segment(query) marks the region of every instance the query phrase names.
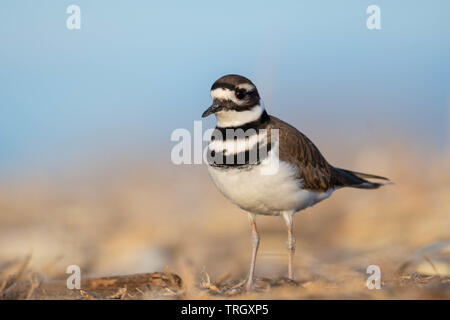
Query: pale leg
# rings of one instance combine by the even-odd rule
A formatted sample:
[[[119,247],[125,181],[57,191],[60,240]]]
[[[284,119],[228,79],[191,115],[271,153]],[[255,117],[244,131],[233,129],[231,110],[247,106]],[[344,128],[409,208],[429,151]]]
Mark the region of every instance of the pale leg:
[[[283,212],[283,217],[287,226],[288,231],[288,235],[287,248],[289,251],[288,272],[289,279],[294,280],[294,267],[295,245],[295,240],[293,226],[293,212]]]
[[[256,219],[255,214],[249,213],[248,212],[248,216],[250,224],[252,231],[251,239],[252,247],[252,256],[249,274],[246,286],[246,289],[249,290],[253,289],[254,274],[256,261],[257,253],[259,245],[260,240],[256,225]]]

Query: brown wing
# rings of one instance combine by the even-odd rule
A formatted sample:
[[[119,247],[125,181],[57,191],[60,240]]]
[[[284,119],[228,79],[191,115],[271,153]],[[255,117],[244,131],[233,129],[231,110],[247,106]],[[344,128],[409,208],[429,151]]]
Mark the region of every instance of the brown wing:
[[[343,169],[336,168],[330,165],[322,155],[318,149],[306,136],[290,125],[275,117],[271,116],[267,126],[267,130],[278,129],[280,142],[279,147],[279,156],[281,161],[287,161],[295,165],[298,169],[298,178],[303,180],[303,187],[311,190],[324,191],[337,187],[349,187],[367,189],[376,189],[391,182],[383,183],[369,182],[366,178],[390,181],[387,178],[370,174],[361,173]]]
[[[275,117],[271,116],[267,129],[279,129],[279,156],[281,161],[287,161],[297,166],[298,170],[298,178],[302,179],[304,183],[303,187],[311,190],[324,191],[334,188],[336,185],[334,174],[334,169],[326,160],[315,145],[303,134],[295,128],[281,120]]]

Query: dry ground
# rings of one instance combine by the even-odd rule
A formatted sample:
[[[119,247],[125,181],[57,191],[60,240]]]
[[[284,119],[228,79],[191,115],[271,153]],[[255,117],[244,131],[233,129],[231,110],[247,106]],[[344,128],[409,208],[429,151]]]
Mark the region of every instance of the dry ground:
[[[293,299],[315,298],[360,299],[450,299],[450,157],[441,156],[426,160],[418,153],[395,147],[386,152],[372,148],[359,154],[345,167],[388,176],[396,183],[377,191],[339,190],[330,199],[295,216],[295,229],[297,240],[296,269],[297,283],[285,279],[287,271],[286,232],[283,222],[274,216],[257,218],[262,241],[257,263],[257,291],[245,294],[241,289],[250,260],[250,234],[246,215],[223,198],[209,180],[205,168],[197,166],[174,166],[154,164],[150,167],[136,164],[105,170],[95,170],[95,174],[68,175],[52,179],[37,176],[5,183],[0,188],[0,297],[6,299],[24,298],[41,299],[122,299],[185,298],[189,299],[242,298],[270,298]],[[83,280],[81,291],[65,289],[66,267],[73,264],[81,266]],[[366,286],[366,267],[378,264],[382,273],[382,289],[370,291]]]

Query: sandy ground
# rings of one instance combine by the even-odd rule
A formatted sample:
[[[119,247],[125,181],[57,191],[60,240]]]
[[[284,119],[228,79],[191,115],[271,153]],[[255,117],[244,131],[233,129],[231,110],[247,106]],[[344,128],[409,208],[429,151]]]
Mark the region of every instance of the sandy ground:
[[[295,216],[295,231],[297,240],[296,265],[296,283],[286,280],[287,271],[286,232],[282,219],[274,217],[259,217],[257,222],[262,237],[256,272],[258,279],[256,292],[246,293],[241,290],[249,265],[251,245],[249,228],[246,214],[231,204],[215,189],[203,166],[174,166],[166,164],[139,165],[132,164],[88,174],[70,175],[54,180],[42,177],[18,180],[0,185],[0,298],[63,298],[74,299],[97,298],[189,298],[203,299],[226,298],[259,298],[304,299],[314,298],[361,299],[450,299],[450,157],[440,156],[426,161],[416,153],[394,148],[386,152],[374,149],[360,152],[346,168],[389,176],[396,183],[375,191],[348,189],[338,191],[329,199]],[[168,278],[154,287],[142,287],[137,291],[122,282],[109,293],[91,292],[87,289],[65,294],[64,287],[55,296],[39,287],[58,282],[61,287],[68,276],[65,272],[68,265],[80,265],[83,279],[157,272]],[[371,265],[380,266],[382,283],[381,289],[368,290],[366,268]],[[182,280],[175,284],[170,272],[177,274]]]

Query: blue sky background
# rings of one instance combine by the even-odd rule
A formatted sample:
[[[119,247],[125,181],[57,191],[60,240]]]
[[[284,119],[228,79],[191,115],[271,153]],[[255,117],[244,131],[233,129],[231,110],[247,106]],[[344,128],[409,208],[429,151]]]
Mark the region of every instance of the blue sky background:
[[[1,0],[0,12],[0,173],[7,173],[32,166],[57,165],[69,159],[100,158],[119,152],[161,154],[169,160],[170,134],[173,129],[181,127],[192,129],[193,123],[210,103],[209,88],[214,80],[228,72],[246,75],[256,83],[269,111],[288,121],[317,141],[332,133],[334,138],[359,143],[370,137],[397,134],[439,151],[449,146],[450,64],[450,1],[269,1],[184,1],[176,2],[81,0],[66,1],[54,0]],[[382,31],[369,31],[366,27],[366,7],[371,4],[380,5]],[[81,7],[81,30],[71,31],[66,28],[66,9],[71,3]],[[214,126],[213,117],[204,122],[205,127]]]

